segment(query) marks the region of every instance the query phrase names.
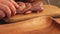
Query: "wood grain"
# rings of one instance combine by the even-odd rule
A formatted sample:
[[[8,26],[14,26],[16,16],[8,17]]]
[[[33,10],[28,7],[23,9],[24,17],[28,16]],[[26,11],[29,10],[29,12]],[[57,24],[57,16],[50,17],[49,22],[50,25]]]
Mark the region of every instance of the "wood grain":
[[[56,21],[51,18],[53,17],[47,16],[42,16],[40,17],[39,17],[27,20],[19,22],[12,23],[10,24],[6,24],[0,25],[0,34],[60,34],[60,26]]]
[[[54,28],[53,26],[52,28],[52,21],[50,17],[48,16],[44,16],[36,18],[35,18],[24,21],[20,22],[16,22],[11,24],[6,24],[0,25],[0,34],[31,34],[29,33],[34,34],[40,34],[46,32],[44,33],[48,32]]]

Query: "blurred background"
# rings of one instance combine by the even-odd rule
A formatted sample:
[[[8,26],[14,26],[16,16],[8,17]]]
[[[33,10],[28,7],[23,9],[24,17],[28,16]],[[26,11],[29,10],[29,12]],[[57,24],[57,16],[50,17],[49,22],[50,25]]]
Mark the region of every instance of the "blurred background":
[[[60,0],[43,0],[43,2],[44,4],[53,5],[60,7]]]
[[[43,3],[49,5],[54,5],[60,8],[60,0],[43,0]],[[60,18],[60,14],[59,16],[55,16],[54,18]]]

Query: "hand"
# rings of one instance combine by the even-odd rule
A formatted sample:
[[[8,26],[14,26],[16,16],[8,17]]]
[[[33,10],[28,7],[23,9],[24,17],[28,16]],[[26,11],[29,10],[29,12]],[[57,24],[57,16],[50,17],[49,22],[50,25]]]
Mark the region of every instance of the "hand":
[[[10,16],[11,18],[11,16],[16,14],[16,8],[18,8],[19,7],[16,2],[13,1],[15,0],[0,0],[0,19],[6,16],[9,18]]]
[[[28,13],[32,13],[33,11],[38,13],[42,11],[43,9],[43,2],[41,1],[37,1],[32,3],[29,3],[25,2],[27,3],[22,2],[18,2],[19,6],[18,10],[17,8],[17,13],[24,13],[24,14]]]
[[[30,10],[29,13],[30,11],[38,13],[42,11],[44,9],[43,6],[43,2],[41,1],[37,1],[32,3],[27,3],[26,6],[27,6],[25,10],[24,9],[25,13],[28,13],[28,10]]]

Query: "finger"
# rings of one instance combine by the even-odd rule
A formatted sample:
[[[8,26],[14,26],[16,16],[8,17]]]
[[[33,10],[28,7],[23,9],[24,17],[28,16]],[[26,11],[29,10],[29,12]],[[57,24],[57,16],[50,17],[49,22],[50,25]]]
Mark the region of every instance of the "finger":
[[[4,12],[1,10],[0,11],[0,19],[4,18],[5,16]]]
[[[20,7],[19,6],[14,0],[8,0],[12,3],[13,3],[16,8]]]
[[[11,10],[13,16],[14,15],[16,14],[16,9],[14,5],[10,2],[8,1],[3,1],[5,2],[2,1],[1,3],[8,6]]]
[[[41,10],[45,9],[43,7],[43,2],[41,1],[40,0],[41,4],[40,2]]]
[[[24,12],[24,14],[29,14],[33,12],[31,11],[28,11]]]
[[[26,9],[25,7],[24,12],[30,10],[31,8],[32,7],[30,3],[26,3]]]
[[[17,13],[24,13],[24,11],[23,11],[26,7],[25,3],[21,2],[17,2],[19,6],[18,10],[17,8]]]
[[[3,10],[7,17],[11,17],[11,12],[8,6],[5,5],[0,3],[0,9]]]
[[[43,5],[42,1],[37,1],[33,3],[32,2],[32,6],[31,10],[34,11],[43,10]]]

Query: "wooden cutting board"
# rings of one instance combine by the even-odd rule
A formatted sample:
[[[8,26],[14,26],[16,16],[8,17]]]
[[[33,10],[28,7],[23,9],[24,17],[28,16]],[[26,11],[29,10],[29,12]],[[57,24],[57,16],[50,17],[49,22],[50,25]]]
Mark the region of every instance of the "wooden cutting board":
[[[6,24],[0,25],[0,34],[60,34],[60,25],[54,20],[49,16],[42,16],[40,17],[39,17],[31,19],[25,21],[17,22],[9,24]],[[58,19],[57,20],[58,22]]]
[[[56,16],[60,15],[60,8],[57,7],[52,5],[44,5],[44,10],[39,13],[33,13],[26,15],[20,14],[13,16],[9,18],[7,18],[3,19],[7,22],[14,22],[21,21],[33,18],[42,16],[46,15],[51,16]]]
[[[60,18],[55,18],[54,20],[58,23],[60,24]]]

